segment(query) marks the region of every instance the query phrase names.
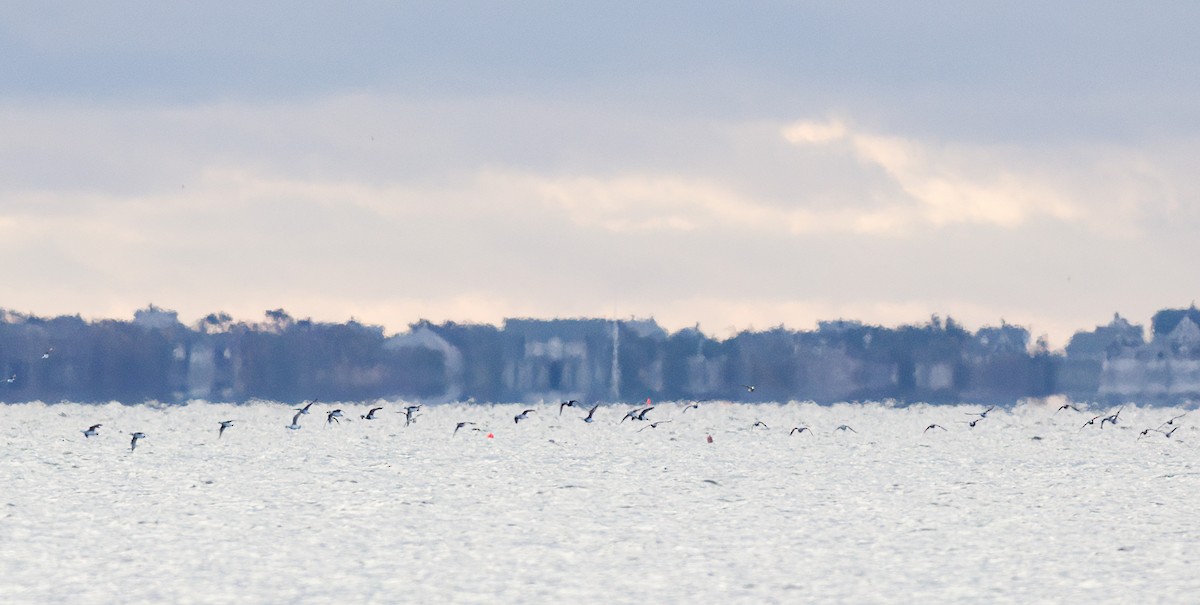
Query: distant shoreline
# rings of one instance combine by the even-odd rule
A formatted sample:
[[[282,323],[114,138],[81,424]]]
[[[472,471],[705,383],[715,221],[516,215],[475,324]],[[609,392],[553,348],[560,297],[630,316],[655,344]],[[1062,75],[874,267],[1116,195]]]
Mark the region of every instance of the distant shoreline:
[[[1200,312],[1194,308],[1161,310],[1152,317],[1151,333],[1116,314],[1109,324],[1075,334],[1063,351],[1052,351],[1042,338],[1032,342],[1028,329],[1004,322],[970,331],[951,318],[931,317],[927,323],[885,327],[849,320],[822,321],[814,331],[774,328],[715,339],[692,327],[669,333],[653,319],[506,319],[501,325],[417,322],[404,333],[386,335],[383,328],[357,322],[332,323],[293,318],[281,309],[267,311],[262,322],[236,321],[225,313],[211,314],[186,327],[175,312],[152,306],[136,312],[133,321],[86,321],[75,315],[46,318],[0,310],[0,401],[155,401],[178,403],[193,400],[244,402],[257,399],[297,402],[313,398],[350,401],[393,398],[427,401],[612,401],[724,399],[734,401],[859,401],[1012,403],[1027,398],[1062,396],[1079,401],[1137,401],[1171,405],[1200,399]]]

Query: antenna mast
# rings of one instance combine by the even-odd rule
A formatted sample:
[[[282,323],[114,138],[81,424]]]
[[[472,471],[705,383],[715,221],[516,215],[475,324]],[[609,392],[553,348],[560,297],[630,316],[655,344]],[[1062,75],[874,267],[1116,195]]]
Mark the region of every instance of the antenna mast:
[[[611,398],[614,402],[619,400],[620,384],[621,377],[619,363],[619,321],[614,317],[612,329],[612,360],[610,382],[610,394]]]

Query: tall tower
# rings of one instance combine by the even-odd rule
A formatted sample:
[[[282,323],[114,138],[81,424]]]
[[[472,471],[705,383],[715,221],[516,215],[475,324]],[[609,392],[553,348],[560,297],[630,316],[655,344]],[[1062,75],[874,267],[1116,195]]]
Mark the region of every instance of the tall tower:
[[[610,382],[610,397],[614,402],[619,400],[621,374],[619,364],[619,321],[614,318],[612,329],[612,360]]]

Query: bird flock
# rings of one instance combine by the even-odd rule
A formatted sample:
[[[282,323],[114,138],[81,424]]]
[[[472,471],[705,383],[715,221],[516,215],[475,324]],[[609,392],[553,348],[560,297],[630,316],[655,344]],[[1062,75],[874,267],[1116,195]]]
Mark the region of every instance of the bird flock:
[[[655,405],[648,399],[645,404],[628,409],[618,420],[614,415],[610,422],[618,426],[625,424],[640,425],[634,432],[652,430],[680,419],[688,411],[700,409],[701,401],[676,402],[663,405]],[[1123,406],[1111,412],[1096,414],[1072,404],[1063,404],[1054,411],[1053,416],[1063,412],[1081,414],[1088,419],[1079,427],[1081,431],[1093,427],[1098,430],[1122,424]],[[597,422],[597,411],[602,407],[599,402],[586,409],[575,399],[558,403],[558,416],[562,419],[576,418],[586,424]],[[1167,419],[1157,426],[1145,428],[1138,433],[1138,440],[1157,436],[1171,440],[1188,411]],[[483,426],[482,419],[457,420],[450,432],[450,437],[457,437],[461,433],[484,433],[493,438],[493,432]],[[974,429],[990,418],[994,405],[980,411],[964,413],[969,419],[944,421],[951,426],[957,422],[968,430]],[[303,429],[303,418],[311,414],[318,400],[312,399],[293,409],[291,423],[283,426],[291,430]],[[330,428],[340,425],[342,420],[349,420],[342,408],[331,406],[321,411],[325,414],[325,427]],[[404,416],[404,426],[413,425],[421,416],[422,404],[412,404],[402,408],[396,412]],[[813,428],[804,424],[790,426],[788,437],[811,437],[817,434]],[[361,421],[380,421],[384,406],[377,404],[358,416]],[[536,408],[525,408],[512,417],[514,425],[519,425],[540,411]],[[943,423],[933,422],[920,431],[920,435],[951,432]],[[235,424],[235,420],[227,419],[218,422],[216,439],[220,440]],[[88,439],[99,436],[104,423],[95,423],[80,431]],[[146,432],[130,432],[129,452],[136,451],[139,441],[147,438]],[[857,430],[848,424],[839,424],[828,433],[859,434]],[[755,420],[748,428],[755,431],[768,432],[774,430],[762,420]],[[947,413],[959,413],[960,407],[948,408]],[[707,441],[712,444],[712,437],[708,434]],[[579,412],[568,413],[569,408]]]
[[[635,432],[640,432],[672,422],[672,418],[650,418],[649,413],[660,408],[647,399],[645,405],[629,409],[616,423],[647,423]],[[1140,431],[1138,439],[1146,438],[1155,433],[1170,440],[1180,426],[1176,423],[1186,416],[1186,412],[1173,417],[1154,427],[1147,427]],[[1082,424],[1081,431],[1093,426],[1103,430],[1108,425],[1117,426],[1121,421],[1122,406],[1114,412],[1093,415]],[[302,428],[301,420],[319,400],[312,398],[296,409],[291,421],[285,428],[296,431]],[[974,430],[996,407],[991,406],[981,412],[966,413],[972,418],[959,422]],[[416,423],[422,404],[405,406],[399,413],[404,414],[406,427]],[[346,416],[341,408],[325,410],[327,427],[340,423]],[[477,426],[476,421],[461,421],[456,423],[452,436],[469,427],[471,432],[491,432]],[[691,401],[676,404],[676,416],[700,408],[701,401]],[[813,435],[813,430],[804,424],[790,427],[788,436]],[[567,408],[582,409],[581,403],[574,399],[560,402],[557,414],[561,417]],[[376,414],[385,408],[376,405],[358,417],[365,422],[380,419]],[[513,416],[513,422],[518,425],[537,412],[536,408],[528,408]],[[1065,411],[1086,414],[1087,410],[1066,402],[1056,409],[1055,414]],[[97,437],[103,424],[98,422],[81,431],[85,438]],[[579,419],[588,424],[593,423],[600,404],[596,403]],[[234,425],[234,420],[223,420],[218,423],[217,440]],[[131,432],[130,452],[135,451],[139,440],[147,438],[144,432]],[[920,432],[923,436],[931,431],[949,432],[946,427],[938,423],[931,423]],[[855,429],[846,424],[839,424],[832,433],[859,433]],[[750,428],[766,431],[772,430],[764,421],[756,420]],[[56,349],[49,347],[39,357],[49,360]],[[751,394],[757,389],[755,385],[741,384],[741,388]],[[11,385],[18,380],[17,374],[10,374],[4,381]]]

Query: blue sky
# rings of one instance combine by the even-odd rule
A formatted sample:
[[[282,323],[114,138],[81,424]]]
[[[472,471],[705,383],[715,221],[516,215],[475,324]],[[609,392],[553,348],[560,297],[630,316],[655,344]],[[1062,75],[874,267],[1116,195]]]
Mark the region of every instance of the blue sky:
[[[818,319],[851,318],[891,325],[950,315],[972,327],[1008,320],[1062,344],[1072,331],[1106,322],[1115,310],[1144,323],[1157,308],[1188,305],[1197,295],[1198,182],[1190,161],[1200,147],[1199,8],[1190,3],[796,3],[410,3],[214,2],[175,6],[149,2],[9,3],[0,4],[0,251],[8,262],[2,307],[44,314],[126,317],[150,302],[179,311],[186,322],[219,309],[249,320],[271,307],[335,322],[353,317],[397,331],[418,319],[495,322],[506,316],[654,316],[671,329],[695,324],[717,336],[752,327],[812,328]]]

